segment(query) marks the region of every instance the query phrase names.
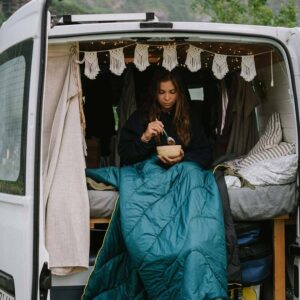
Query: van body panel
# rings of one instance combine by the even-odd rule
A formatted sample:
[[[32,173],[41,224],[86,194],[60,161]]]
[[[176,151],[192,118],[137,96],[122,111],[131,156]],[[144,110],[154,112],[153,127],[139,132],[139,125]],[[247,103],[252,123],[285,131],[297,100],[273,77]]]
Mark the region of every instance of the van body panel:
[[[114,22],[112,23],[98,23],[78,24],[55,26],[49,32],[49,38],[73,36],[92,35],[102,33],[124,33],[143,32],[156,35],[162,32],[175,34],[176,33],[181,34],[185,36],[189,33],[198,32],[196,33],[211,34],[227,34],[238,35],[241,42],[243,35],[272,37],[285,42],[289,36],[293,34],[294,29],[265,26],[230,24],[211,23],[189,22],[172,22],[173,26],[173,29],[153,28],[140,28],[140,22]]]
[[[0,134],[0,139],[4,148],[1,153],[1,164],[0,169],[4,170],[7,164],[17,165],[12,172],[0,172],[0,235],[1,239],[0,256],[0,271],[11,276],[15,291],[8,290],[11,299],[36,299],[38,291],[37,285],[38,279],[38,271],[42,266],[38,267],[38,260],[47,261],[46,251],[42,251],[39,258],[37,242],[44,246],[43,233],[40,240],[37,235],[43,231],[43,222],[36,221],[39,217],[39,212],[35,203],[37,199],[36,190],[37,177],[36,166],[40,154],[36,152],[37,120],[39,116],[37,108],[39,99],[41,80],[45,65],[41,61],[45,47],[41,47],[43,40],[45,24],[43,16],[45,12],[46,0],[36,0],[28,3],[7,20],[0,29],[0,80],[1,84],[0,99],[0,112],[2,121],[1,126],[6,128],[6,133],[3,129]],[[41,228],[35,225],[41,222]],[[6,287],[0,286],[5,291]],[[16,139],[11,139],[14,135]]]
[[[41,91],[39,76],[44,73],[41,59],[46,56],[41,49],[42,28],[46,25],[49,30],[49,44],[98,40],[102,38],[109,39],[134,39],[140,37],[148,37],[154,40],[173,38],[190,38],[206,41],[217,40],[221,42],[239,42],[243,43],[260,42],[273,45],[282,53],[287,70],[286,81],[279,84],[276,90],[269,87],[269,96],[275,95],[278,99],[272,103],[266,103],[265,110],[276,107],[282,107],[284,132],[286,141],[292,141],[296,135],[298,144],[299,107],[296,100],[300,94],[300,29],[279,28],[263,26],[188,22],[172,22],[173,29],[159,28],[141,28],[140,22],[126,22],[98,23],[63,25],[55,26],[50,29],[49,24],[42,23],[42,13],[47,1],[43,0],[33,0],[23,7],[4,23],[0,30],[0,55],[26,41],[32,44],[30,59],[30,66],[29,78],[23,78],[27,82],[28,96],[24,91],[23,114],[25,118],[22,122],[25,134],[22,138],[24,143],[24,152],[25,181],[24,192],[18,195],[9,193],[0,189],[0,273],[7,274],[13,278],[15,294],[8,290],[2,290],[14,299],[32,299],[37,296],[37,291],[32,291],[33,277],[37,275],[33,268],[34,258],[38,259],[39,273],[44,263],[48,261],[48,254],[45,247],[43,193],[42,181],[40,176],[37,180],[36,163],[42,154],[36,152],[36,140],[39,129],[36,121],[41,118],[38,108],[40,102],[38,91]],[[83,286],[91,270],[82,273],[65,277],[53,276],[52,281],[53,286],[60,288],[68,286]],[[34,250],[34,234],[38,234],[38,254]],[[34,228],[34,215],[38,215],[39,221],[38,228]],[[279,63],[274,69],[276,81],[276,73],[283,71]],[[264,120],[262,113],[261,123],[267,123],[268,114]],[[35,206],[35,198],[41,201],[39,205]],[[297,237],[300,244],[299,228],[298,224]],[[282,100],[279,93],[284,90]],[[2,62],[0,59],[0,80]],[[264,71],[270,75],[268,68]],[[40,182],[39,186],[36,190],[36,184]],[[1,88],[0,90],[0,106],[1,102]],[[37,198],[37,189],[40,193]],[[0,141],[3,138],[0,133]],[[39,257],[34,257],[35,253]],[[264,128],[263,124],[260,129]]]

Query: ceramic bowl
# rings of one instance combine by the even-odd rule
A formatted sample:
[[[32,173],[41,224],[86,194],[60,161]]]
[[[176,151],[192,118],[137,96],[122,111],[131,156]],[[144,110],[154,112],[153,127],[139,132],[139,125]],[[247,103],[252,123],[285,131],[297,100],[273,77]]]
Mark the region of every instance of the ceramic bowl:
[[[165,156],[171,158],[172,158],[176,157],[180,155],[181,145],[167,145],[163,146],[157,146],[156,148],[157,150],[157,154],[161,156]]]

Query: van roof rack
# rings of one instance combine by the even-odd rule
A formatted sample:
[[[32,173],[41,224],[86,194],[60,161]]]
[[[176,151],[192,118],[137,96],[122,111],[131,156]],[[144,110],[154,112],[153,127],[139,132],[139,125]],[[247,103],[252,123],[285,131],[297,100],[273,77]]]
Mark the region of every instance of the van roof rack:
[[[127,22],[134,21],[138,21],[142,22],[149,21],[159,21],[157,17],[154,12],[147,12],[145,13],[124,13],[102,14],[96,14],[74,15],[65,15],[61,16],[59,20],[57,21],[55,25],[69,25],[73,24],[96,23]]]

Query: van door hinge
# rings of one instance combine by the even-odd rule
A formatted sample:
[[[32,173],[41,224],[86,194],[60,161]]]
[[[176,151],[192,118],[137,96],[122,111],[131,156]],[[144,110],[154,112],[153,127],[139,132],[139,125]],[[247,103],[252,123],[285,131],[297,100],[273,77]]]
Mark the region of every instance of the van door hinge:
[[[43,300],[47,300],[48,290],[50,290],[52,283],[51,275],[51,271],[48,268],[48,264],[45,262],[42,269],[40,276],[40,299]]]

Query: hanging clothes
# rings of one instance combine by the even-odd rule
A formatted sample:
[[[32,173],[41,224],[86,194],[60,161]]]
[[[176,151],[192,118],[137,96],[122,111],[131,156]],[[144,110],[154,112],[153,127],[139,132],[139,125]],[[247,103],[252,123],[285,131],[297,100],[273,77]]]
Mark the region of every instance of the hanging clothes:
[[[104,138],[112,136],[115,132],[115,124],[112,105],[113,99],[111,81],[111,75],[108,73],[100,73],[95,80],[91,80],[87,78],[83,77],[82,79],[83,85],[83,93],[85,97],[85,101],[84,110],[86,118],[86,137],[93,137]]]
[[[126,121],[129,117],[136,109],[135,83],[134,76],[134,72],[133,68],[129,66],[126,70],[124,77],[123,86],[121,94],[119,103],[117,108],[118,118],[118,133],[117,137],[113,140],[114,155],[113,160],[114,158],[114,165],[119,166],[120,164],[120,158],[117,150],[117,146],[119,143],[120,134],[120,130],[124,125]]]
[[[222,135],[223,130],[225,126],[226,115],[228,104],[228,98],[226,86],[226,85],[224,78],[221,82],[221,100],[222,98],[221,105],[222,109],[221,110],[221,126],[219,134]]]
[[[129,67],[128,68],[124,77],[123,88],[121,94],[120,101],[117,109],[119,120],[118,128],[122,128],[129,117],[136,109],[135,92],[135,87],[134,72],[133,68]]]
[[[234,101],[236,100],[236,94],[235,96],[236,90],[233,88],[231,89],[230,87],[235,87],[237,84],[239,79],[237,74],[228,74],[218,85],[218,102],[216,115],[218,115],[215,129],[216,137],[214,151],[215,159],[225,155],[229,141],[232,125],[233,118],[232,114]]]
[[[258,130],[256,120],[255,107],[260,104],[261,100],[258,95],[254,90],[252,82],[247,82],[236,73],[236,78],[232,81],[231,90],[231,94],[234,93],[235,94],[234,101],[232,108],[232,126],[229,140],[227,148],[226,154],[230,154],[233,153],[237,155],[241,155],[245,154],[250,151],[257,141],[258,139]]]
[[[108,72],[102,72],[97,76],[95,80],[91,80],[85,77],[85,75],[82,79],[83,85],[83,93],[85,97],[85,101],[84,110],[86,118],[86,138],[96,137],[100,139],[100,148],[99,152],[101,156],[110,156],[110,143],[111,138],[115,133],[115,122],[113,110],[113,88],[111,83],[113,75]]]

